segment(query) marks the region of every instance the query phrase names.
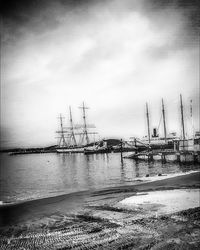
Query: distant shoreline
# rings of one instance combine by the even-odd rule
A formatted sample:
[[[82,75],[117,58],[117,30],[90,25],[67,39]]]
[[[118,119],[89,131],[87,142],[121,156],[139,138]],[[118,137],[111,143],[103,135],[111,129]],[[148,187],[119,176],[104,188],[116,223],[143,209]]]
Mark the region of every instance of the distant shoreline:
[[[38,152],[42,150],[45,150],[46,152],[50,151],[54,151],[56,152],[55,150],[57,146],[58,145],[51,145],[53,146],[37,147],[22,147],[6,148],[2,148],[0,149],[0,153],[7,153],[14,152],[18,152],[26,150],[27,152],[32,151],[38,151]]]

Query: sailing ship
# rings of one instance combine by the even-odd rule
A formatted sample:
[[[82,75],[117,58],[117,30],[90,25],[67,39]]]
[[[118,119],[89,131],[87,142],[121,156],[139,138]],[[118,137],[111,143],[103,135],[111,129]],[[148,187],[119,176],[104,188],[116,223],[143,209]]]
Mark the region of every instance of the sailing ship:
[[[191,99],[190,103],[190,117],[192,125],[192,136],[188,138],[186,138],[185,131],[184,121],[183,108],[182,101],[182,97],[180,94],[181,108],[181,112],[182,130],[182,138],[174,144],[174,149],[179,151],[182,152],[197,152],[200,157],[200,131],[196,131],[194,134],[193,114],[192,101]]]
[[[82,109],[83,115],[83,124],[81,125],[74,125],[72,117],[71,107],[69,107],[69,111],[70,117],[69,122],[70,120],[70,127],[65,128],[63,125],[63,118],[60,114],[59,120],[60,118],[60,130],[56,132],[59,134],[59,141],[57,149],[56,147],[56,152],[59,153],[84,153],[84,149],[90,142],[89,135],[92,134],[96,134],[96,132],[92,132],[88,131],[88,129],[96,126],[90,125],[88,125],[86,121],[86,109],[88,109],[83,102],[83,106],[78,108]],[[79,136],[79,142],[77,142],[77,140],[76,136]]]
[[[194,133],[194,129],[193,122],[192,123],[193,136],[191,137],[186,138],[185,129],[183,108],[182,95],[180,95],[180,100],[181,122],[181,129],[182,133],[180,137],[174,132],[169,134],[167,134],[166,124],[165,117],[165,111],[163,99],[162,100],[162,114],[161,118],[163,118],[164,137],[159,136],[156,128],[153,129],[153,133],[151,136],[150,131],[150,127],[149,116],[148,105],[146,102],[146,116],[147,120],[148,136],[146,136],[141,139],[134,138],[134,142],[137,149],[137,151],[151,150],[158,149],[164,150],[185,151],[200,151],[200,132],[198,132]],[[190,102],[190,115],[191,121],[193,116],[192,111],[192,99]]]
[[[153,134],[151,135],[150,123],[149,118],[149,114],[148,103],[146,103],[146,116],[147,122],[148,136],[146,136],[140,139],[136,138],[132,138],[135,140],[133,140],[134,144],[138,151],[157,149],[173,149],[174,145],[174,140],[179,140],[175,132],[168,134],[167,133],[165,117],[165,113],[164,102],[162,98],[162,113],[158,128],[153,128]],[[158,131],[160,125],[161,119],[163,120],[163,124],[164,136],[162,137],[159,136]]]

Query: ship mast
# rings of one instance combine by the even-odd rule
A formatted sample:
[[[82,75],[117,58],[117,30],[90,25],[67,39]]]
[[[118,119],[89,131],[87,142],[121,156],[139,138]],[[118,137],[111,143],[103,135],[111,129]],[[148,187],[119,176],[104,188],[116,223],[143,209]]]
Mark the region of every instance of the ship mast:
[[[150,145],[150,131],[149,118],[148,105],[146,102],[146,112],[147,120],[148,134],[148,139]]]
[[[183,109],[182,99],[182,95],[180,95],[180,100],[181,114],[182,130],[183,141],[184,139],[185,141],[185,131],[184,122]]]
[[[167,142],[167,138],[166,127],[165,114],[164,103],[162,98],[162,108],[163,120],[164,132],[165,142]]]
[[[78,108],[82,109],[83,115],[83,132],[82,143],[84,139],[84,136],[88,145],[89,143],[89,138],[87,128],[86,118],[86,114],[85,110],[90,108],[86,107],[85,106],[84,102],[83,101],[83,106]]]
[[[71,132],[70,137],[70,141],[72,139],[74,145],[76,146],[77,144],[74,132],[74,128],[72,116],[71,110],[71,106],[69,106],[70,118],[70,128]]]
[[[190,114],[192,126],[192,135],[194,139],[194,124],[193,115],[193,111],[192,98],[190,101]]]
[[[56,132],[59,133],[60,133],[60,136],[59,147],[63,146],[61,147],[67,146],[67,143],[66,142],[64,132],[65,134],[63,127],[63,118],[61,114],[60,115],[59,117],[61,130]]]

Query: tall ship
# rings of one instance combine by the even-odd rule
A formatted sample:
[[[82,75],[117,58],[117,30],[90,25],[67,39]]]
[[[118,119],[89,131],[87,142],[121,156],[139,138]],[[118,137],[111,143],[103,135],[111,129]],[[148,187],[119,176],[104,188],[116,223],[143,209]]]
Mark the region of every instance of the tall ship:
[[[88,125],[86,121],[86,109],[88,109],[83,102],[82,106],[78,108],[82,109],[83,119],[83,124],[79,125],[74,125],[72,116],[71,107],[69,107],[69,120],[70,126],[68,127],[64,127],[63,124],[63,118],[61,114],[59,118],[60,122],[60,130],[57,131],[59,141],[58,142],[58,147],[56,148],[56,152],[59,153],[84,153],[84,150],[86,146],[90,144],[90,140],[89,135],[94,135],[98,133],[89,131],[90,128],[95,128],[95,126],[93,125]]]

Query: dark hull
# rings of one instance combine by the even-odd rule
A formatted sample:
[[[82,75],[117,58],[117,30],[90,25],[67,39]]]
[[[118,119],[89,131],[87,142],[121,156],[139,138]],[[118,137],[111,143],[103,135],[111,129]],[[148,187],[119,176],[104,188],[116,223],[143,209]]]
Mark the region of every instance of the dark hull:
[[[152,144],[149,149],[150,151],[153,150],[158,150],[173,149],[174,147],[174,145],[172,144]],[[148,150],[148,147],[142,145],[138,145],[140,146],[137,146],[135,151],[141,152],[144,151]]]
[[[96,154],[111,153],[112,152],[111,149],[97,149],[95,150],[84,150],[84,154],[88,155],[91,154]]]
[[[125,148],[119,149],[121,148],[113,149],[114,154],[115,153],[124,152],[133,152],[137,149],[135,147],[133,148]]]

